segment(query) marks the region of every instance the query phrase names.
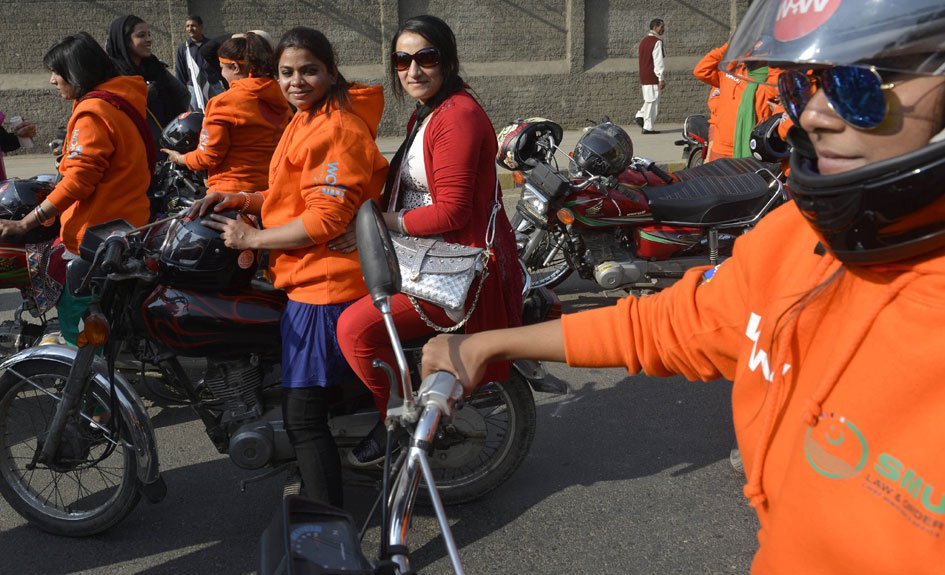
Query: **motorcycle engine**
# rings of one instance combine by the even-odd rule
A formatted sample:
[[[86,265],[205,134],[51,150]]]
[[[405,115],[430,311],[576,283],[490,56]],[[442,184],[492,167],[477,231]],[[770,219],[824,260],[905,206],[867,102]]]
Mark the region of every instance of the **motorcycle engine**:
[[[632,257],[632,253],[626,246],[626,241],[615,237],[614,232],[602,232],[598,233],[585,233],[582,238],[587,249],[586,254],[586,264],[593,269],[593,275],[596,282],[605,289],[616,289],[629,284],[634,284],[640,281],[645,272],[646,263]]]
[[[224,407],[224,412],[220,422],[224,425],[231,422],[237,422],[250,418],[258,418],[262,413],[262,390],[263,368],[257,363],[244,359],[221,361],[208,361],[207,369],[203,382],[214,398],[221,401]]]

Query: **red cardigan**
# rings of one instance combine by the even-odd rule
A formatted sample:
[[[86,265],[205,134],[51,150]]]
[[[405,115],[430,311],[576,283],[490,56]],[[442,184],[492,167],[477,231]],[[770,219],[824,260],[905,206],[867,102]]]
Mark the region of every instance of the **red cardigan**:
[[[490,120],[478,102],[464,89],[448,98],[432,112],[427,124],[423,145],[424,161],[432,199],[431,205],[406,212],[403,224],[412,236],[442,235],[446,241],[485,248],[485,235],[496,192],[496,166],[497,143],[495,132]],[[514,234],[503,207],[498,213],[493,248],[494,254],[488,265],[489,275],[483,288],[478,305],[465,327],[467,333],[521,325],[523,279],[517,256]],[[408,123],[408,133],[416,120],[415,114]],[[470,298],[477,286],[474,282]]]

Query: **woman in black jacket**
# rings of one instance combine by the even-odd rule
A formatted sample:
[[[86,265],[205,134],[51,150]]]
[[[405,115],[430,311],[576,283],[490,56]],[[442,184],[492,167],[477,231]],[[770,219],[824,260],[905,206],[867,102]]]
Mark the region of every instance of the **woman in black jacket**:
[[[127,14],[116,19],[111,23],[105,49],[121,75],[141,75],[148,84],[148,122],[157,145],[164,126],[178,115],[188,110],[190,98],[187,88],[168,69],[167,65],[151,53],[151,34],[148,24],[139,17]]]

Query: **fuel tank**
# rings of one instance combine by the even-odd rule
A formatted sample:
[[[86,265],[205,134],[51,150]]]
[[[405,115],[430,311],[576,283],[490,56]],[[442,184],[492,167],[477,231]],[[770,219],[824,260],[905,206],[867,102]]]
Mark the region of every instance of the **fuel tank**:
[[[646,197],[641,190],[631,185],[621,183],[614,187],[591,186],[583,190],[574,192],[563,201],[563,206],[575,214],[574,227],[591,227],[595,228],[613,226],[636,225],[652,221],[652,217]]]
[[[287,300],[284,292],[276,290],[265,291],[248,289],[223,293],[215,292],[198,292],[161,285],[142,303],[141,318],[148,335],[182,356],[199,357],[244,356],[250,353],[265,355],[278,355],[281,349],[280,318]]]

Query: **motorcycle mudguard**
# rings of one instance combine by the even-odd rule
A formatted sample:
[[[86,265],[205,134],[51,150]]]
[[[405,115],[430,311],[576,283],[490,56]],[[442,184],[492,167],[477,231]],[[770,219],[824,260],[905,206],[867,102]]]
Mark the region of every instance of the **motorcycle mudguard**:
[[[153,503],[161,501],[166,493],[166,488],[160,474],[158,457],[152,424],[146,410],[134,388],[120,373],[116,372],[114,378],[119,410],[127,423],[136,457],[138,478],[141,484],[139,488],[144,496]],[[70,346],[56,345],[44,345],[25,349],[9,357],[0,364],[0,372],[13,368],[19,363],[31,360],[48,360],[72,367],[79,349]],[[97,383],[109,389],[108,373],[106,361],[100,357],[96,357],[90,369]]]
[[[559,395],[565,395],[570,391],[566,382],[548,373],[540,362],[532,360],[515,360],[512,365],[518,373],[526,380],[534,391],[554,394]]]

